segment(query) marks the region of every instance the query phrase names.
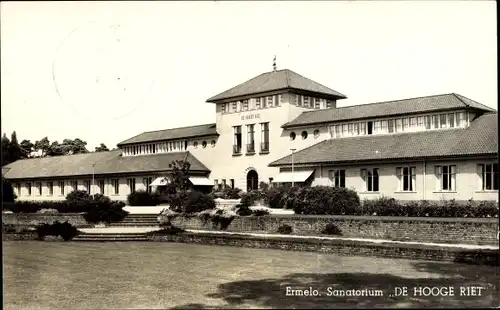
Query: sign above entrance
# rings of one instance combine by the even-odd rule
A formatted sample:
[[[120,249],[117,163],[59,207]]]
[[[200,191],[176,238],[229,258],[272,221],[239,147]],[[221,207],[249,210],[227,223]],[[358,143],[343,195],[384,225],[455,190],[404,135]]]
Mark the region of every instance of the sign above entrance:
[[[260,114],[256,113],[258,114],[253,114],[245,115],[241,116],[241,120],[259,119],[260,119]]]

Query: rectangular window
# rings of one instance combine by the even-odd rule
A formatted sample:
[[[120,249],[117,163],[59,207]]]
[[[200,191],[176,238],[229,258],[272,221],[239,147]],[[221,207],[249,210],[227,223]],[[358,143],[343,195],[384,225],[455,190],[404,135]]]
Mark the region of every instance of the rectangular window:
[[[72,191],[74,191],[78,189],[78,181],[70,181],[71,192]]]
[[[263,152],[268,152],[269,150],[269,123],[261,123],[261,146],[260,151]]]
[[[48,195],[52,196],[53,194],[53,182],[49,181],[48,183],[47,181]]]
[[[391,119],[389,120],[388,121],[388,133],[393,133],[394,131],[394,121],[395,120]]]
[[[241,126],[235,126],[234,128],[233,126],[234,137],[233,152],[234,154],[238,154],[241,153],[242,143],[242,139]]]
[[[463,112],[457,112],[456,115],[456,119],[457,127],[465,127],[466,123],[465,122],[465,113]]]
[[[145,177],[147,178],[143,178],[143,183],[146,187],[146,191],[149,193],[152,193],[152,186],[150,186],[153,180],[152,181],[152,177]]]
[[[481,185],[480,189],[483,190],[498,190],[499,188],[498,169],[498,165],[497,163],[493,163],[491,164],[482,164],[478,165],[480,178],[481,178]]]
[[[113,193],[114,195],[118,195],[119,193],[119,179],[112,179],[111,182],[113,189]],[[134,184],[135,186],[135,181]]]
[[[440,114],[440,128],[446,128],[447,122],[447,115],[445,114]]]
[[[455,191],[456,189],[456,166],[454,165],[445,165],[441,166],[436,166],[436,173],[438,184],[437,189],[440,191]]]
[[[388,121],[386,120],[382,120],[381,123],[381,130],[379,130],[383,133],[387,133],[388,131]]]
[[[230,179],[230,185],[233,190],[234,188],[234,179]]]
[[[438,115],[432,115],[432,119],[433,129],[438,129],[439,127],[439,119]]]
[[[370,121],[368,122],[367,123],[367,134],[370,135],[373,133],[373,123],[374,122]]]
[[[431,116],[427,115],[429,116],[425,116],[425,129],[430,130],[432,128],[431,123],[432,125],[432,121]]]
[[[402,119],[396,119],[395,124],[396,124],[395,131],[396,132],[401,132],[402,130]]]
[[[399,182],[399,191],[416,191],[416,167],[397,167],[396,169]]]
[[[348,126],[347,124],[343,124],[342,127],[342,137],[347,137],[348,135]]]
[[[410,118],[409,119],[409,128],[413,129],[412,130],[416,128],[417,126],[417,119],[416,117],[412,117]]]
[[[417,118],[417,127],[423,129],[424,127],[424,117],[420,116],[418,117]]]
[[[59,183],[58,181],[59,191],[60,195],[64,196],[65,194],[65,183],[64,181],[60,181]]]
[[[36,182],[36,191],[37,189],[36,194],[37,196],[41,196],[42,194],[42,183],[40,182]]]
[[[455,115],[454,113],[450,113],[449,115],[448,113],[448,125],[450,128],[454,128],[455,126]]]
[[[366,135],[366,123],[364,122],[360,123],[359,122],[360,130],[360,135]]]
[[[354,130],[354,125],[353,123],[349,123],[348,126],[348,134],[349,136],[353,136],[355,135]]]
[[[222,187],[224,190],[227,186],[226,181],[226,179],[222,179]]]
[[[15,185],[16,190],[16,194],[19,198],[21,195],[21,185],[20,183],[16,183],[16,187]]]
[[[320,98],[315,98],[315,101],[314,108],[319,109],[320,107]]]
[[[243,111],[247,111],[249,106],[248,105],[248,100],[243,100]]]
[[[335,136],[336,138],[340,138],[342,136],[341,125],[335,125]]]
[[[98,183],[99,193],[100,194],[104,195],[106,193],[104,192],[105,186],[105,181],[103,180],[98,180],[97,183]]]
[[[268,96],[267,99],[267,107],[272,107],[273,105],[273,96]]]
[[[356,123],[352,124],[354,125],[354,135],[358,136],[360,133],[360,123]]]
[[[409,118],[404,118],[402,119],[403,125],[403,131],[408,131],[409,123]]]
[[[91,194],[91,181],[89,180],[84,180],[84,190],[88,192],[87,193]]]
[[[335,187],[345,187],[345,170],[331,170],[329,171],[329,175],[330,183]]]
[[[376,134],[380,133],[381,129],[381,121],[374,121],[373,132],[375,134]]]
[[[304,107],[309,108],[310,106],[309,96],[303,96],[304,99],[303,104]]]
[[[32,195],[32,184],[29,182],[25,184],[25,186],[27,189],[27,195],[30,196]]]
[[[373,168],[371,169],[362,169],[361,172],[362,178],[365,184],[365,191],[370,192],[378,192],[379,190],[379,179],[378,168]]]
[[[260,109],[261,107],[261,99],[259,98],[255,98],[256,108],[256,109]]]
[[[255,146],[254,135],[255,137],[254,129],[255,125],[254,124],[250,124],[248,125],[247,126],[247,153],[251,153],[255,152]]]
[[[237,110],[237,102],[231,102],[231,112],[236,112]]]
[[[133,193],[136,192],[136,179],[134,178],[128,178],[127,180],[127,184],[129,188],[129,193]],[[113,186],[114,188],[114,185]]]

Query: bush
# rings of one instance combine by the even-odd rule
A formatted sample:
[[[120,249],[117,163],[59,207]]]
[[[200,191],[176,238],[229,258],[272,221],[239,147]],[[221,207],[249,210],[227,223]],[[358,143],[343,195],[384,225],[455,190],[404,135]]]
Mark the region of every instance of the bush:
[[[224,231],[229,226],[234,218],[237,214],[233,211],[224,209],[213,209],[209,210],[205,210],[199,213],[198,216],[202,222],[206,224],[210,220],[212,223],[213,228],[218,228]]]
[[[158,217],[158,221],[160,226],[169,226],[173,225],[171,223],[172,219],[173,219],[179,215],[179,213],[178,213],[166,208],[167,209],[162,210],[159,215]]]
[[[240,216],[248,216],[252,214],[252,210],[247,206],[244,206],[240,204],[240,205],[237,206],[237,209],[236,214]]]
[[[328,223],[325,227],[321,233],[323,234],[334,235],[342,235],[342,233],[339,227],[333,223]]]
[[[359,197],[355,191],[345,188],[322,186],[317,186],[313,187],[304,187],[299,189],[292,194],[290,192],[290,200],[296,214],[336,215],[346,215],[355,213],[360,207],[360,202]]]
[[[132,193],[127,196],[127,200],[129,205],[132,206],[156,206],[160,204],[160,195],[159,195],[155,193],[150,193],[146,191],[142,190],[140,190]]]
[[[2,202],[5,203],[10,203],[14,202],[17,197],[15,193],[14,194],[14,189],[10,181],[9,181],[2,176],[2,194],[1,192],[2,198]]]
[[[261,216],[268,215],[271,213],[266,209],[261,208],[257,209],[253,209],[251,214],[254,216]]]
[[[264,192],[265,192],[270,189],[268,188],[270,187],[268,183],[261,181],[259,184],[259,189]]]
[[[77,228],[68,222],[61,223],[57,221],[52,224],[45,223],[41,225],[39,225],[36,229],[39,239],[43,239],[46,236],[61,236],[66,242],[72,239],[80,233]]]
[[[209,195],[202,193],[194,191],[189,191],[187,192],[180,192],[174,196],[170,205],[170,209],[175,212],[187,213],[191,213],[200,212],[209,209],[215,209],[215,203],[213,199]]]
[[[78,205],[87,204],[94,202],[94,200],[92,196],[86,191],[82,190],[75,190],[67,194],[66,198],[66,202],[70,204],[74,204]]]
[[[291,234],[293,232],[293,228],[289,225],[285,224],[283,224],[279,226],[277,232],[280,234]]]
[[[273,208],[284,208],[281,204],[281,200],[286,190],[287,189],[281,188],[270,188],[264,197],[265,202],[268,207]]]
[[[185,230],[181,228],[173,226],[169,226],[159,230],[146,233],[146,235],[154,236],[157,235],[174,235],[185,232]]]
[[[225,199],[239,199],[241,198],[242,190],[238,188],[233,188],[227,187],[222,190],[222,194],[220,198]]]
[[[122,202],[114,202],[110,204],[97,204],[89,208],[89,209],[84,215],[85,220],[89,223],[97,224],[102,222],[109,223],[122,221],[128,214],[128,212],[122,209],[126,205]]]
[[[249,192],[243,193],[241,195],[241,199],[240,201],[241,205],[248,207],[252,206],[256,203],[255,202],[263,198],[263,194],[259,191],[258,190],[254,190]]]

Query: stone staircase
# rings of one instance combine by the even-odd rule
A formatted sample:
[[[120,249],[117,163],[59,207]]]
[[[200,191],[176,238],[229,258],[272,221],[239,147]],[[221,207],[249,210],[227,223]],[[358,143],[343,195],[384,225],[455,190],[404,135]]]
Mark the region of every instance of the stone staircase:
[[[116,242],[135,241],[149,241],[149,237],[144,233],[84,233],[79,235],[72,239],[72,241],[83,241],[87,242],[91,241],[96,242],[107,242],[112,241]]]
[[[157,221],[158,215],[156,214],[130,214],[125,217],[123,221],[109,224],[108,226],[111,227],[155,227],[159,226],[158,219]]]

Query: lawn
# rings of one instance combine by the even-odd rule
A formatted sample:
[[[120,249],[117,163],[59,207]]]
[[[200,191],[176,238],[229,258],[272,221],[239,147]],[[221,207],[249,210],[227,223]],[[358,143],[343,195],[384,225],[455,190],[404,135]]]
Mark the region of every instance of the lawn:
[[[410,260],[339,256],[328,254],[187,244],[142,242],[134,243],[106,243],[14,241],[3,243],[4,275],[4,309],[90,309],[215,308],[349,308],[388,307],[487,307],[498,306],[498,285],[500,278],[497,267]],[[397,285],[407,287],[412,294],[412,287],[423,286],[455,287],[455,296],[439,297],[424,297],[420,296],[398,297],[389,296]],[[383,290],[384,297],[342,297],[328,296],[328,288],[340,290],[357,289]],[[286,286],[295,289],[313,287],[323,296],[285,296]],[[460,286],[485,286],[481,296],[458,296]]]

